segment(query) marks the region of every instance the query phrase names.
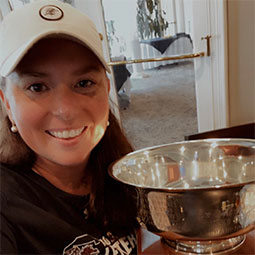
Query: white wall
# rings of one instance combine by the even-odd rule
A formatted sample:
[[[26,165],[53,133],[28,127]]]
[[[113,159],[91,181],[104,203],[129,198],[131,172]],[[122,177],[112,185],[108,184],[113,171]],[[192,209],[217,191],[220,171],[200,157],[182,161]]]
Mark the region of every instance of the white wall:
[[[2,13],[0,8],[0,24],[2,22],[3,18]]]
[[[1,17],[3,18],[4,17],[11,11],[10,6],[7,0],[0,0]]]
[[[124,55],[128,58],[131,58],[132,56],[131,42],[137,34],[136,16],[137,10],[136,12],[137,5],[136,0],[102,0],[103,5],[104,9],[105,19],[107,21],[114,20],[114,27],[116,30],[115,35],[119,38],[119,42],[115,41],[115,45],[112,48],[112,57],[117,56]],[[124,47],[126,50],[121,52],[120,46]]]
[[[161,0],[161,4],[162,10],[166,11],[166,12],[165,16],[163,13],[163,17],[169,22],[169,26],[166,31],[165,36],[174,35],[177,33],[184,32],[187,34],[193,34],[192,27],[193,29],[192,22],[192,1],[190,0]]]
[[[165,32],[165,36],[175,35],[177,31],[177,26],[175,6],[175,1],[173,0],[161,0],[161,8],[167,13],[162,15],[167,22],[168,20],[169,25],[166,31]]]
[[[255,31],[254,27],[255,23],[255,0],[227,0],[228,8],[228,38],[229,74],[229,107],[230,111],[229,115],[230,125],[231,126],[253,122],[255,119],[255,83],[254,79],[255,75]]]
[[[183,0],[184,5],[184,9],[185,25],[185,32],[186,34],[190,34],[191,36],[193,35],[193,31],[192,16],[192,1],[190,0]]]

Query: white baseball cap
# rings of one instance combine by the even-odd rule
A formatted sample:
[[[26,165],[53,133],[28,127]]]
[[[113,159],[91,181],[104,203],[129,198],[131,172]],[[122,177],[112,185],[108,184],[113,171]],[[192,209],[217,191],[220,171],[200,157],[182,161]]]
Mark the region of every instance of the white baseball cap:
[[[90,18],[68,4],[55,0],[39,0],[25,5],[21,8],[10,12],[4,19],[0,26],[0,75],[4,77],[8,76],[13,71],[24,56],[33,45],[41,39],[49,36],[60,37],[67,37],[76,41],[82,44],[91,50],[98,58],[107,71],[111,72],[104,58],[102,46],[102,36],[98,32],[94,23],[90,19]]]

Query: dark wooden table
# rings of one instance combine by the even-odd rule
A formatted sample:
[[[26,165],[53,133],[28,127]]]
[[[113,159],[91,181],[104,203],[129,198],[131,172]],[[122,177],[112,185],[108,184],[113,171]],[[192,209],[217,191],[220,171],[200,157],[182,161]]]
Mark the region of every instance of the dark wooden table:
[[[171,252],[161,241],[159,237],[145,230],[141,230],[141,237],[138,254],[141,255],[175,255],[179,253],[177,253]],[[249,233],[248,233],[245,241],[241,248],[234,252],[233,255],[255,255],[255,230],[254,230]]]

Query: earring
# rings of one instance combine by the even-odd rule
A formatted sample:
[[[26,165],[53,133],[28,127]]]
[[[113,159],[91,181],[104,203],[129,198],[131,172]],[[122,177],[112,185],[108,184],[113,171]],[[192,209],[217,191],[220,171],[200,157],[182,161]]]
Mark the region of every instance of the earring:
[[[107,121],[107,127],[111,124],[109,123],[111,122]]]
[[[17,126],[13,123],[11,129],[12,132],[14,133],[18,132]]]

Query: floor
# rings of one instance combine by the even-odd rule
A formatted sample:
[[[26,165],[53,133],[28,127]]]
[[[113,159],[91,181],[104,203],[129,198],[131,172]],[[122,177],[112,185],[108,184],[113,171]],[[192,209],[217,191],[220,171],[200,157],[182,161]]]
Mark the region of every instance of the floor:
[[[195,83],[193,62],[188,61],[177,64],[173,64],[144,71],[148,78],[136,79],[131,79],[131,86],[130,103],[127,108],[121,110],[121,118],[124,131],[136,150],[137,149],[184,140],[184,136],[196,133],[198,129],[197,124],[196,102],[195,91]]]

